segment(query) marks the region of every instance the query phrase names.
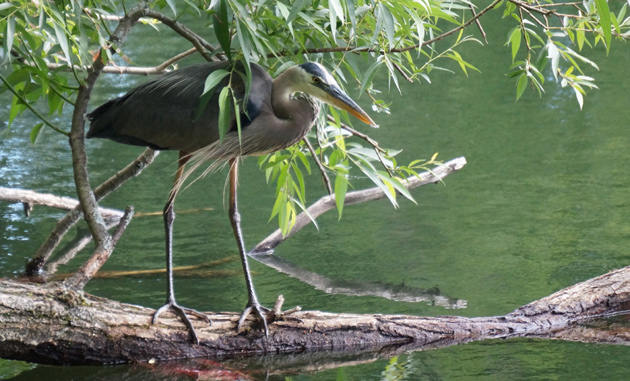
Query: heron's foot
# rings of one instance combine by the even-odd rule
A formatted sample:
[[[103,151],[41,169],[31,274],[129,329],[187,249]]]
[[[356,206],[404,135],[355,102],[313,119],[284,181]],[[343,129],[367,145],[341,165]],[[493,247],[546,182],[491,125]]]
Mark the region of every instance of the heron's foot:
[[[237,329],[237,333],[241,333],[243,325],[248,316],[253,313],[263,324],[264,328],[265,336],[268,337],[269,333],[268,327],[267,314],[271,312],[270,309],[261,305],[257,302],[252,302],[250,301],[238,320]],[[270,320],[269,324],[272,322]]]
[[[184,323],[188,329],[190,336],[192,340],[195,344],[199,344],[199,340],[197,336],[196,332],[188,316],[189,315],[194,316],[210,324],[211,322],[207,315],[192,309],[182,307],[177,304],[173,301],[167,303],[158,309],[154,314],[152,319],[151,324],[155,324],[159,316],[164,312],[168,310],[171,310],[177,314],[181,319]]]

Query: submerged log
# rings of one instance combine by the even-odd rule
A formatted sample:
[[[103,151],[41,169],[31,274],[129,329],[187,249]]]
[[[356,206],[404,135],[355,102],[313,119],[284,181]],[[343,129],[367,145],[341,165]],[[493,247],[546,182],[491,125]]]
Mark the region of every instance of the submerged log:
[[[443,346],[484,339],[522,336],[563,337],[557,332],[575,327],[576,323],[595,316],[628,309],[630,301],[630,267],[626,267],[564,289],[503,316],[470,318],[453,316],[429,317],[371,314],[337,314],[314,311],[301,311],[289,314],[270,325],[269,337],[252,321],[249,331],[239,334],[235,332],[238,313],[208,313],[213,323],[209,326],[199,320],[193,320],[201,345],[191,344],[186,327],[171,314],[165,314],[156,325],[150,325],[153,309],[122,303],[63,288],[59,284],[38,285],[6,280],[0,281],[0,357],[52,364],[105,364],[154,361],[201,357],[246,356],[255,354],[296,353],[312,351],[375,351],[400,345],[406,350]]]

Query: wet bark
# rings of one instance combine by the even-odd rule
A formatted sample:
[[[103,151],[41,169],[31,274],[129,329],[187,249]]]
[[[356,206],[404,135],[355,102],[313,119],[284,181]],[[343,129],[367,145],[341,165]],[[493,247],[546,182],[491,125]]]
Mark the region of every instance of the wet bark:
[[[422,317],[404,315],[358,314],[337,314],[314,311],[300,311],[286,315],[271,325],[268,339],[252,320],[246,333],[236,334],[235,328],[239,313],[208,313],[213,322],[210,326],[198,320],[193,320],[201,345],[191,344],[184,324],[170,314],[165,314],[156,325],[151,325],[152,309],[116,302],[64,288],[60,285],[41,285],[20,283],[8,280],[0,281],[0,357],[55,364],[104,364],[202,357],[237,357],[257,354],[351,351],[369,352],[431,348],[485,339],[530,336],[613,343],[620,335],[596,334],[592,327],[586,330],[578,329],[584,320],[605,314],[628,309],[630,301],[630,266],[572,286],[502,316],[470,318],[454,316]]]

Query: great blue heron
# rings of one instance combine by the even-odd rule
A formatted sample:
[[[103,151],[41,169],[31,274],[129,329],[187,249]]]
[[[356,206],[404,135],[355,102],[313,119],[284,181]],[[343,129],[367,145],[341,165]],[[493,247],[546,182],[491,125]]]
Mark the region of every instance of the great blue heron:
[[[91,125],[86,137],[107,138],[120,143],[148,147],[159,150],[180,150],[174,186],[163,211],[166,237],[167,287],[167,301],[153,316],[153,324],[162,312],[170,309],[177,313],[186,325],[194,341],[199,341],[187,314],[195,315],[209,321],[206,316],[191,309],[180,307],[175,300],[172,269],[172,226],[175,216],[173,205],[183,177],[185,164],[192,158],[193,168],[209,160],[230,163],[229,180],[230,187],[229,206],[229,217],[237,242],[247,285],[248,301],[237,325],[238,332],[247,317],[253,312],[263,322],[266,336],[268,329],[265,313],[269,310],[259,304],[249,270],[244,242],[242,236],[236,198],[238,157],[247,155],[256,156],[274,152],[288,147],[300,141],[314,125],[320,108],[310,96],[348,112],[364,122],[374,126],[372,119],[347,95],[341,89],[331,74],[321,64],[309,62],[291,67],[274,79],[259,65],[251,64],[251,89],[239,115],[232,110],[229,123],[230,129],[223,138],[219,139],[219,91],[215,91],[199,114],[201,97],[207,76],[219,69],[231,69],[226,61],[194,65],[164,74],[131,90],[124,96],[108,101],[88,115]],[[240,75],[234,74],[224,78],[216,88],[220,89],[228,85],[242,104],[246,87]],[[236,118],[240,118],[241,132],[239,137]],[[245,72],[241,63],[235,69]]]

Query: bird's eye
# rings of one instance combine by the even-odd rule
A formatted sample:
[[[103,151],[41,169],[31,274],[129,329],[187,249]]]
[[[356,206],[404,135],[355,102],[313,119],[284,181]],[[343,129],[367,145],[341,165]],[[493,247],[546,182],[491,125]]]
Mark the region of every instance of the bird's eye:
[[[314,77],[313,75],[312,80],[314,84],[318,84],[322,81],[321,80],[319,77],[315,76]]]

